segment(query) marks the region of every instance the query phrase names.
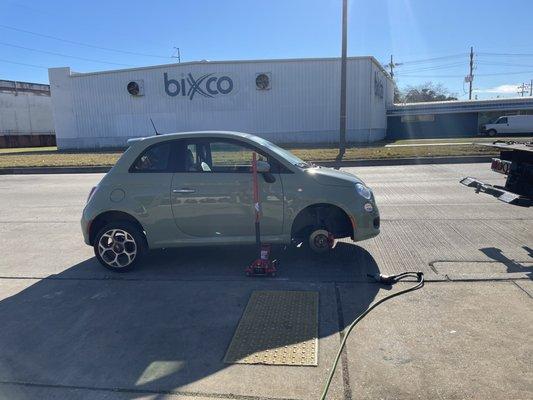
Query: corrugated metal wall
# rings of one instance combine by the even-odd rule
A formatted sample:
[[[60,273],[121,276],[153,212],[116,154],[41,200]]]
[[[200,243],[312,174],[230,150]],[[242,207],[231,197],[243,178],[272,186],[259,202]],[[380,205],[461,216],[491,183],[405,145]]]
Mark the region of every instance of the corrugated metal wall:
[[[435,138],[458,137],[473,137],[478,135],[478,113],[475,112],[467,113],[433,114],[433,121],[402,121],[402,116],[389,116],[388,120],[387,139],[393,139]]]
[[[256,134],[279,143],[297,143],[336,142],[338,138],[339,108],[340,61],[336,59],[317,59],[246,62],[227,62],[186,63],[138,69],[89,74],[71,74],[68,68],[53,69],[49,72],[58,145],[63,148],[104,147],[123,146],[127,138],[152,135],[151,117],[160,133],[196,130],[237,130]],[[388,101],[392,101],[390,80],[375,64],[371,58],[354,58],[348,60],[347,138],[351,141],[370,141],[383,138],[386,130],[385,108]],[[207,98],[198,92],[192,96],[179,94],[173,97],[166,93],[164,77],[165,72],[169,80],[197,79],[209,73],[213,78],[230,77],[233,83],[233,90],[227,94],[217,94]],[[268,73],[271,78],[271,90],[257,90],[255,82],[257,73]],[[125,87],[131,81],[144,81],[144,96],[130,96]],[[376,76],[385,89],[382,97],[375,95]],[[216,79],[210,88],[216,89]],[[205,78],[201,87],[205,91]],[[171,92],[177,87],[169,86]]]
[[[50,96],[41,94],[36,94],[29,92],[8,92],[0,91],[0,135],[10,135],[8,136],[23,135],[52,134],[54,130],[54,126],[52,116],[52,109]]]

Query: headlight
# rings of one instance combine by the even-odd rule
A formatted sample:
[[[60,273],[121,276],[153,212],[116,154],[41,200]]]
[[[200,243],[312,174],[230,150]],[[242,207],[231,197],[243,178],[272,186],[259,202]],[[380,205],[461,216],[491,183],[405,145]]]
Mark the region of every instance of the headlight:
[[[355,185],[357,193],[364,198],[368,200],[372,197],[372,191],[361,183],[356,183]]]

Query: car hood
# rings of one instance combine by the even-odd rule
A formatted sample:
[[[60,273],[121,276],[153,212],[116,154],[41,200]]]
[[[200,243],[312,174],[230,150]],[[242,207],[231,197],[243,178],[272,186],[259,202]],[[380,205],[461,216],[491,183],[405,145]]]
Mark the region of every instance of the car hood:
[[[338,186],[352,186],[356,183],[364,183],[363,181],[354,175],[347,172],[342,171],[324,167],[316,167],[312,168],[306,169],[306,173],[316,181],[321,184],[325,185]]]

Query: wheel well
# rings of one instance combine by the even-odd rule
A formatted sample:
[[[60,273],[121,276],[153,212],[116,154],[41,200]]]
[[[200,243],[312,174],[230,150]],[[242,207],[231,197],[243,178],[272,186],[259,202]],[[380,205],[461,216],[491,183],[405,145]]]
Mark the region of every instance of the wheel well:
[[[340,207],[330,204],[322,203],[309,206],[300,211],[294,220],[292,225],[291,234],[291,238],[302,238],[309,234],[316,228],[321,228],[325,229],[336,237],[340,238],[342,237],[353,236],[353,226],[350,217]]]
[[[123,221],[128,222],[134,224],[138,228],[140,232],[144,234],[144,229],[137,219],[127,213],[119,211],[107,211],[97,216],[92,222],[90,226],[89,232],[90,244],[93,245],[96,234],[107,224],[113,221]]]

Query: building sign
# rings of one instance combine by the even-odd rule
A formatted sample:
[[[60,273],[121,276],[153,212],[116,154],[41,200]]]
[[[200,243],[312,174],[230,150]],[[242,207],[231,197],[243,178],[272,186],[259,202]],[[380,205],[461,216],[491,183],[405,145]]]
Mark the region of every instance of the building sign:
[[[376,71],[374,75],[374,92],[375,96],[380,98],[383,99],[384,95],[384,87],[382,79],[381,80],[377,71]]]
[[[166,94],[173,97],[177,96],[188,97],[191,101],[196,95],[208,98],[213,98],[222,95],[226,95],[232,92],[234,88],[233,80],[227,76],[218,76],[213,73],[209,74],[206,74],[196,77],[189,73],[180,79],[169,79],[168,74],[164,72],[164,85]]]

